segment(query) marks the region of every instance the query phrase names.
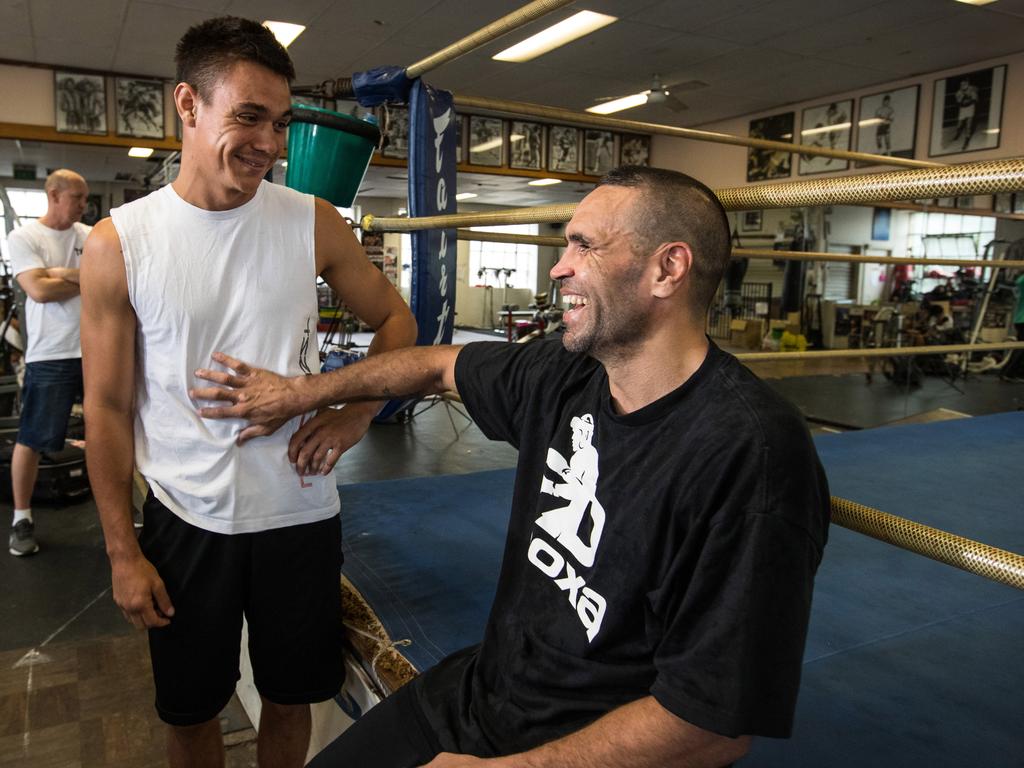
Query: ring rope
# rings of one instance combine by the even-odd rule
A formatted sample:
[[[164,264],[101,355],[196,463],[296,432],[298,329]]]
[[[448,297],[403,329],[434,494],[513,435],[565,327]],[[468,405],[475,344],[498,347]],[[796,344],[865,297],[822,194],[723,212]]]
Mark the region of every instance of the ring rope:
[[[906,170],[719,189],[714,192],[727,211],[882,202],[923,198],[994,194],[1024,189],[1024,158],[1012,158],[933,168]],[[564,223],[572,219],[576,203],[552,205],[414,218],[364,216],[361,223],[363,231],[407,232],[423,229],[501,225],[524,223]]]
[[[732,258],[749,258],[763,260],[791,260],[906,265],[920,264],[925,265],[994,268],[1024,268],[1024,262],[1011,260],[977,260],[936,257],[888,257],[857,254],[845,254],[764,249],[760,248],[732,248]],[[458,240],[516,244],[529,244],[548,247],[565,248],[567,243],[563,237],[490,232],[467,229],[457,229]]]
[[[1018,589],[1024,589],[1024,556],[988,545],[881,511],[843,498],[832,496],[832,522],[838,525],[913,552]]]
[[[734,357],[744,362],[758,362],[848,358],[902,357],[921,355],[940,355],[982,352],[1002,350],[1024,349],[1024,341],[1008,341],[995,343],[892,347],[878,347],[854,349],[806,351],[802,352],[760,352],[738,353]]]

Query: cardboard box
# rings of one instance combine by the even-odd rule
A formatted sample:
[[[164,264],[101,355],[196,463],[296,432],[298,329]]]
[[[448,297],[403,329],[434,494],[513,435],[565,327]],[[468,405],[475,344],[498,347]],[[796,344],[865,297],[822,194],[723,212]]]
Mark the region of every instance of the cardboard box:
[[[753,350],[760,349],[762,338],[764,334],[764,322],[760,319],[750,319],[746,320],[731,320],[730,325],[730,344],[735,347],[740,347]]]

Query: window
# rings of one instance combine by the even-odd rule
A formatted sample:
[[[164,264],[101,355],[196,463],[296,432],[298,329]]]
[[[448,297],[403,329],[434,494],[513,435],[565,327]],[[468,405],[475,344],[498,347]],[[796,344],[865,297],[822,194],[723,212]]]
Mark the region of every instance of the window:
[[[8,188],[6,191],[12,207],[17,216],[21,217],[21,223],[25,224],[44,215],[47,209],[47,197],[45,191],[41,189],[14,189]],[[9,263],[10,258],[7,243],[3,201],[0,199],[0,258]]]
[[[986,254],[986,247],[995,238],[996,218],[990,217],[944,213],[916,212],[911,215],[908,235],[907,255],[980,260],[984,257],[991,258],[992,254]],[[916,290],[926,293],[945,281],[943,277],[927,277],[927,275],[952,275],[957,267],[918,265],[913,268],[917,282]]]
[[[506,278],[509,287],[525,288],[531,291],[536,291],[537,277],[538,245],[512,244],[470,241],[469,281],[483,284],[504,287]],[[475,231],[495,232],[509,234],[537,235],[540,231],[537,224],[473,227]],[[511,274],[505,275],[504,270],[511,270]],[[495,270],[503,270],[498,276]]]

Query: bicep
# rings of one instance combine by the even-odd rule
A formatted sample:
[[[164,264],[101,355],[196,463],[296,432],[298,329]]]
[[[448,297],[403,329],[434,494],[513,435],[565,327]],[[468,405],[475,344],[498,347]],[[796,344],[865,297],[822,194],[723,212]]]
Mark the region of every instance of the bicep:
[[[123,411],[130,408],[134,390],[134,375],[136,318],[128,297],[126,274],[117,236],[108,221],[97,226],[85,246],[80,269],[80,278],[82,302],[81,337],[87,404],[111,406]]]
[[[355,313],[366,324],[376,329],[395,311],[408,311],[404,301],[386,277],[368,259],[350,227],[328,203],[317,199],[315,233],[316,263],[318,273],[338,295],[339,299]]]

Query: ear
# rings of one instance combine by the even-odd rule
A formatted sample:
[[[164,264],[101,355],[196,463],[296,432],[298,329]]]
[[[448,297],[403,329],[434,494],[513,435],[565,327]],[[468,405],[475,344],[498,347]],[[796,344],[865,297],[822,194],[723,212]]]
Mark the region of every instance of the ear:
[[[174,91],[174,99],[176,108],[184,127],[195,127],[196,121],[195,109],[199,101],[198,95],[189,84],[182,82],[177,85]]]
[[[693,261],[693,255],[689,245],[683,242],[664,243],[657,254],[657,271],[652,293],[656,296],[662,298],[667,298],[675,294],[680,290],[691,270]]]

